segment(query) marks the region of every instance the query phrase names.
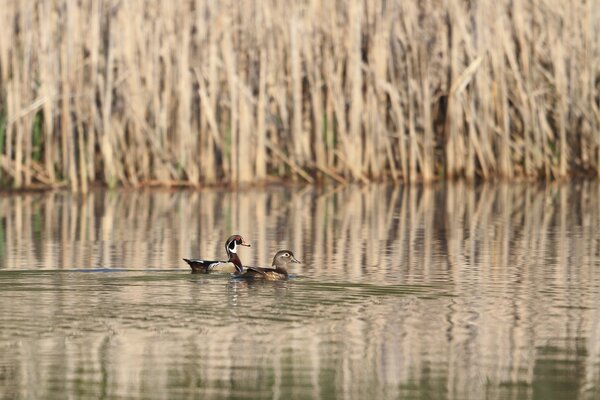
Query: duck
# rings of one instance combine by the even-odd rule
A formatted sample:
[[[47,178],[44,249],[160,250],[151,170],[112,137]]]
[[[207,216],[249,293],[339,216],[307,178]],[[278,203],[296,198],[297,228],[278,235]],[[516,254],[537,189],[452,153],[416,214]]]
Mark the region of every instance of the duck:
[[[284,280],[288,279],[288,273],[287,268],[290,263],[301,263],[290,250],[280,250],[275,255],[272,263],[272,267],[268,268],[258,267],[247,267],[246,272],[236,275],[242,278],[273,280]]]
[[[243,273],[244,269],[237,252],[239,246],[250,247],[252,246],[245,241],[240,234],[233,234],[225,241],[225,247],[228,257],[228,261],[220,261],[182,258],[189,265],[194,273],[223,272],[228,272]]]

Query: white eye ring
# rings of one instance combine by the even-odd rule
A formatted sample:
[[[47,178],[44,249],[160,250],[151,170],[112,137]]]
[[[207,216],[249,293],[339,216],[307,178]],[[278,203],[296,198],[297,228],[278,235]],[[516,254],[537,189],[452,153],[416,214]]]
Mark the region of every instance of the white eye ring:
[[[285,252],[287,253],[284,253],[284,257],[289,257],[290,256],[289,253]]]

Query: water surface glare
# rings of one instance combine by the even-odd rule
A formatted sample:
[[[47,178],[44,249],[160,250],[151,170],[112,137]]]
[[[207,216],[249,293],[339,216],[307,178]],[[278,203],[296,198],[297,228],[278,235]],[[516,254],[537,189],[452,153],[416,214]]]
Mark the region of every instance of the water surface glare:
[[[567,185],[488,185],[472,187],[460,183],[410,188],[375,185],[334,189],[278,188],[236,191],[96,191],[84,197],[62,192],[0,195],[0,399],[130,398],[151,399],[201,398],[496,399],[596,399],[600,394],[600,185],[586,182]],[[224,258],[224,240],[232,233],[240,233],[253,247],[239,250],[243,264],[268,265],[276,250],[289,247],[304,264],[292,268],[292,279],[282,282],[248,282],[223,274],[191,274],[181,257]]]

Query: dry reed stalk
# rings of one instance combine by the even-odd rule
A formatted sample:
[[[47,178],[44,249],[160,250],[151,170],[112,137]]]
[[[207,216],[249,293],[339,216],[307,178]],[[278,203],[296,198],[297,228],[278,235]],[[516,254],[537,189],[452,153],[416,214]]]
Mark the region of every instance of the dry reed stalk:
[[[44,165],[52,183],[56,180],[54,164],[55,166],[54,153],[55,149],[54,140],[54,110],[55,88],[53,85],[53,76],[55,72],[53,71],[52,58],[50,51],[53,25],[56,15],[51,8],[48,3],[43,2],[38,5],[37,13],[39,18],[36,22],[40,28],[40,44],[39,61],[38,59],[41,85],[40,88],[40,96],[45,99],[43,108],[44,128]]]
[[[353,177],[357,179],[363,176],[363,156],[364,144],[362,138],[362,116],[364,111],[363,102],[363,74],[361,66],[362,60],[362,28],[363,2],[356,1],[350,2],[348,11],[350,22],[349,31],[347,37],[347,58],[346,71],[350,87],[349,92],[350,96],[349,125],[349,137],[347,140],[346,157],[350,163]]]
[[[493,73],[499,77],[494,83],[494,102],[496,118],[495,119],[495,129],[500,137],[498,145],[500,150],[498,156],[499,160],[498,169],[500,176],[507,178],[512,178],[512,164],[510,154],[511,145],[510,136],[509,96],[506,79],[507,73],[507,69],[504,60],[504,46],[509,39],[505,32],[504,17],[501,13],[502,17],[496,18],[494,28],[496,32],[498,41],[501,45],[492,52],[492,67]],[[501,12],[501,5],[497,2],[495,6],[496,13]]]
[[[416,118],[414,105],[416,101],[414,91],[412,85],[412,69],[410,61],[407,65],[407,74],[409,79],[406,85],[406,95],[408,99],[408,110],[409,154],[409,169],[408,182],[415,182],[418,178],[418,172],[417,170],[419,154],[415,124],[415,118]]]
[[[267,47],[265,46],[260,49],[260,69],[259,76],[258,95],[256,109],[256,139],[255,170],[255,177],[259,180],[263,181],[266,177],[267,171],[266,146],[265,148],[266,136],[266,116],[268,104],[267,101],[266,89],[267,81]]]
[[[527,176],[533,176],[535,169],[533,163],[533,154],[534,144],[532,132],[534,124],[531,108],[531,102],[528,95],[531,91],[532,82],[531,81],[530,58],[529,50],[520,52],[520,60],[516,60],[513,53],[509,54],[511,67],[518,85],[518,96],[519,104],[523,120],[523,133],[524,139],[523,154],[524,174]],[[524,7],[522,2],[514,2],[512,10],[514,21],[513,29],[515,30],[516,39],[515,43],[511,43],[511,50],[514,50],[514,46],[524,49],[528,48],[526,37],[531,37],[530,26],[526,20]]]
[[[178,139],[177,160],[186,175],[186,179],[195,184],[199,182],[199,173],[194,156],[197,145],[197,135],[192,134],[193,130],[192,125],[193,121],[192,114],[192,96],[193,92],[189,90],[192,86],[192,72],[189,67],[190,62],[191,23],[189,14],[182,10],[182,14],[176,18],[182,26],[179,37],[177,39],[180,44],[179,51],[176,55],[177,59],[177,79],[178,83],[177,90],[177,114],[178,134],[176,138]]]
[[[313,50],[314,43],[307,43],[304,49],[305,58],[317,61],[307,73],[311,88],[310,94],[312,117],[312,130],[314,139],[312,142],[315,155],[315,163],[318,169],[322,171],[327,167],[327,146],[326,139],[329,134],[328,129],[331,122],[328,118],[326,107],[324,103],[322,87],[323,83],[323,79],[318,65],[324,62],[320,58],[319,52]]]
[[[237,80],[236,73],[236,56],[233,49],[232,37],[230,31],[226,30],[222,39],[221,46],[221,51],[223,55],[227,76],[230,107],[230,114],[228,127],[225,128],[230,132],[224,133],[229,136],[230,153],[228,158],[230,178],[234,184],[238,182],[239,176],[238,151],[239,123],[239,101]],[[234,21],[228,21],[229,25]]]
[[[425,48],[421,47],[419,52],[420,64],[420,68],[422,68],[422,75],[420,79],[421,83],[421,102],[422,108],[421,113],[423,129],[423,138],[422,142],[423,152],[423,159],[421,167],[421,174],[424,182],[428,182],[434,180],[434,169],[433,148],[434,144],[433,133],[433,123],[431,109],[432,105],[431,84],[428,71],[427,52]]]
[[[377,113],[372,113],[377,122],[378,128],[382,131],[378,133],[378,141],[383,142],[371,157],[373,157],[375,163],[380,163],[378,175],[384,172],[386,161],[389,167],[392,179],[396,182],[399,180],[400,174],[396,165],[397,161],[394,152],[394,147],[392,141],[392,130],[396,127],[390,126],[386,123],[387,118],[393,120],[396,115],[393,115],[398,112],[398,106],[396,102],[390,98],[391,102],[396,104],[391,104],[392,110],[389,110],[390,106],[388,99],[388,90],[390,90],[390,85],[384,85],[388,79],[390,58],[389,45],[391,39],[392,21],[390,17],[391,10],[381,9],[383,10],[371,9],[373,15],[368,18],[374,21],[374,26],[370,34],[373,38],[371,49],[369,53],[369,66],[368,70],[372,80],[368,83],[372,86],[373,94],[375,103],[367,109],[377,109]],[[387,155],[387,160],[381,160],[383,154]]]
[[[289,27],[290,45],[290,61],[292,96],[292,126],[291,133],[293,144],[293,157],[296,163],[304,161],[305,156],[301,140],[302,138],[302,105],[303,95],[302,91],[301,62],[301,56],[300,41],[299,36],[303,33],[299,32],[301,28],[296,18],[292,17]]]
[[[555,62],[554,73],[555,71],[554,81],[556,89],[556,96],[555,119],[557,123],[558,137],[559,143],[558,147],[559,151],[559,157],[558,176],[562,178],[566,176],[567,172],[567,145],[566,132],[567,106],[566,102],[567,96],[567,80],[565,66],[565,59],[562,41],[558,37],[553,39],[552,49],[553,58]]]

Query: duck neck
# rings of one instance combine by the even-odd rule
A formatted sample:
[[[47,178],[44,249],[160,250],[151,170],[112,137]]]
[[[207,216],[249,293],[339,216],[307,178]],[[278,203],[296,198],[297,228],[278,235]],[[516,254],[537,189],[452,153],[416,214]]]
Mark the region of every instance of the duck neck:
[[[239,257],[236,253],[229,252],[229,262],[232,262],[235,266],[237,272],[243,272],[243,267],[241,261]]]
[[[283,275],[287,277],[288,276],[288,272],[286,268],[283,266],[275,266],[275,271],[278,273]]]

